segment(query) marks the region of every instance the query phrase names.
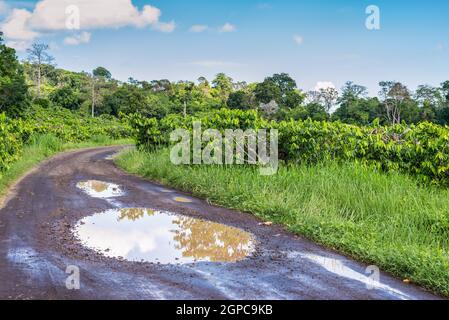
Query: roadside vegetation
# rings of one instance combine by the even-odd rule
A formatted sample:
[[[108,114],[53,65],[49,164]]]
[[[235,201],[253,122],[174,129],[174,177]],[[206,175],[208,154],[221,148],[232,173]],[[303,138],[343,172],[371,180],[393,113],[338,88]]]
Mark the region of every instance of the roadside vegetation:
[[[281,224],[291,231],[368,263],[377,265],[385,271],[449,297],[449,191],[435,186],[424,186],[413,177],[395,172],[386,173],[354,163],[343,163],[327,162],[314,165],[283,165],[277,175],[266,177],[260,176],[257,168],[245,166],[176,166],[170,163],[168,148],[152,152],[128,151],[115,160],[125,170],[207,199],[211,203],[252,213],[265,220]]]
[[[18,160],[9,165],[8,170],[4,170],[0,177],[0,197],[4,196],[8,189],[11,185],[35,166],[50,157],[60,152],[92,147],[103,146],[132,144],[132,140],[128,139],[112,139],[106,136],[94,136],[90,139],[82,142],[65,142],[53,135],[49,134],[43,135],[35,135],[23,149]]]

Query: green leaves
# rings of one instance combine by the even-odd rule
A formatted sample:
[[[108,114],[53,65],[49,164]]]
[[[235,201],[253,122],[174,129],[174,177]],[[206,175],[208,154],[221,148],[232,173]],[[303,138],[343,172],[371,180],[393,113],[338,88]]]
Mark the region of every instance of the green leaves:
[[[115,139],[130,137],[130,130],[127,125],[114,118],[110,119],[102,117],[93,118],[74,113],[68,110],[60,109],[45,109],[35,108],[34,112],[23,119],[10,119],[4,113],[0,114],[0,173],[8,169],[10,164],[15,161],[20,157],[23,145],[29,141],[33,135],[42,134],[49,134],[65,142],[80,142],[88,140],[96,136],[106,136]]]
[[[222,131],[226,129],[279,129],[279,156],[281,160],[310,164],[331,160],[338,161],[355,161],[376,168],[381,168],[386,171],[400,171],[419,176],[423,181],[431,180],[438,183],[449,183],[449,127],[445,127],[426,122],[410,126],[403,124],[392,126],[380,126],[378,121],[371,126],[362,127],[334,122],[322,122],[309,120],[301,121],[287,121],[277,122],[264,120],[254,109],[249,111],[222,109],[197,118],[190,116],[185,118],[177,115],[171,115],[161,120],[146,118],[138,114],[127,116],[127,121],[132,128],[139,147],[149,150],[169,145],[169,133],[175,129],[180,128],[191,130],[193,121],[201,120],[203,129],[217,129]]]

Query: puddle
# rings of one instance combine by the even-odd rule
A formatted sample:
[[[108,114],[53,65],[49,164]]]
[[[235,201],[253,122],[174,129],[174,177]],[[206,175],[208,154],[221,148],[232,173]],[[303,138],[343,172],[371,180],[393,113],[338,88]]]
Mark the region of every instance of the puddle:
[[[390,293],[398,298],[404,300],[409,299],[411,297],[401,291],[391,287],[376,280],[371,278],[366,274],[360,273],[352,269],[345,265],[343,261],[336,259],[323,256],[306,253],[303,254],[295,252],[290,252],[286,255],[292,259],[296,259],[299,257],[310,261],[318,265],[323,268],[329,272],[333,273],[341,277],[360,282],[364,284],[369,288],[390,292]]]
[[[84,246],[95,250],[108,257],[137,262],[141,261],[165,264],[171,264],[190,263],[203,261],[208,262],[235,262],[243,260],[254,252],[254,243],[252,235],[242,230],[220,224],[162,211],[155,211],[148,209],[134,208],[130,209],[114,209],[85,218],[79,221],[74,230],[75,234]]]
[[[176,197],[175,196],[174,201],[181,203],[192,203],[192,200],[188,199],[189,198],[180,197]]]
[[[122,196],[124,193],[118,185],[110,183],[94,180],[90,180],[88,181],[82,181],[77,184],[77,188],[82,190],[89,195],[95,198],[105,198],[103,199],[114,197]]]

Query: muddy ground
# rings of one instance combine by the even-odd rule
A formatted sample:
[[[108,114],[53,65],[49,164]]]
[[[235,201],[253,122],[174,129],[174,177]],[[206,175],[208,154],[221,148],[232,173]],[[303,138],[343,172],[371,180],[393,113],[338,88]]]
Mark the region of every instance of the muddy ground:
[[[202,200],[191,198],[193,203],[178,203],[173,198],[186,196],[180,193],[125,173],[118,169],[108,157],[123,147],[110,147],[83,150],[61,154],[47,161],[27,175],[12,188],[0,210],[0,299],[435,299],[439,298],[381,272],[380,281],[373,286],[368,280],[367,265],[360,264],[285,231],[281,227],[261,225],[259,220],[252,215],[212,206]],[[170,265],[130,262],[107,258],[81,245],[70,231],[80,219],[115,207],[143,207],[164,210],[237,227],[253,234],[257,242],[256,252],[245,260],[235,263],[222,263],[200,262],[190,264]],[[78,181],[93,179],[119,184],[127,193],[113,201],[93,198],[75,187]],[[77,266],[80,270],[81,290],[67,290],[66,283],[68,266]]]

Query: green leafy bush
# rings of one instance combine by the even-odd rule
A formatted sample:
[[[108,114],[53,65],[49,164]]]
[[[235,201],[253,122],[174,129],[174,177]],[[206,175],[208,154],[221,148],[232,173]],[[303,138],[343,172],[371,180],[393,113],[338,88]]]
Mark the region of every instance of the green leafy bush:
[[[312,164],[329,160],[340,161],[353,161],[385,171],[401,171],[415,175],[427,182],[449,183],[449,127],[441,126],[426,122],[410,126],[403,124],[392,126],[381,126],[376,123],[370,126],[363,127],[335,122],[324,122],[308,120],[302,121],[285,121],[277,122],[264,120],[255,110],[246,111],[222,109],[217,111],[197,118],[190,116],[185,118],[177,115],[172,115],[160,120],[152,118],[146,118],[138,114],[131,115],[126,117],[127,122],[131,127],[139,148],[149,150],[169,145],[169,135],[174,129],[183,128],[191,130],[193,121],[201,120],[203,130],[211,128],[223,131],[227,129],[279,129],[279,153],[280,159],[289,162]]]
[[[0,173],[8,169],[10,164],[19,158],[24,144],[28,143],[36,136],[49,136],[48,144],[54,144],[53,147],[57,149],[60,144],[71,142],[80,142],[94,139],[98,140],[110,138],[115,139],[126,138],[130,137],[130,130],[124,123],[114,118],[101,117],[93,118],[79,114],[73,113],[72,111],[63,109],[45,109],[36,107],[22,119],[10,119],[4,114],[0,114]]]
[[[5,114],[0,114],[0,171],[7,170],[12,162],[18,159],[20,151],[23,145],[22,136],[23,131],[21,129],[22,121],[16,122],[8,118],[7,118]]]

